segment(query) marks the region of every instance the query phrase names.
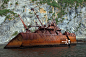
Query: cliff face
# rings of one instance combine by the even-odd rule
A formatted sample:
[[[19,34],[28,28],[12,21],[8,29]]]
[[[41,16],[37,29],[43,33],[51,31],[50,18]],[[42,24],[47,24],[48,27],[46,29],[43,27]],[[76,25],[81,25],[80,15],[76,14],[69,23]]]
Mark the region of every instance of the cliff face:
[[[40,1],[38,0],[33,2],[29,0],[8,0],[10,1],[6,4],[5,5],[6,8],[4,9],[9,9],[15,13],[20,14],[20,15],[24,21],[26,25],[35,25],[35,22],[38,22],[39,25],[41,25],[37,18],[36,17],[33,11],[29,10],[32,8],[34,8],[36,13],[37,13],[37,16],[38,14],[41,21],[43,24],[47,24],[48,20],[50,23],[52,20],[52,18],[56,18],[58,25],[62,30],[62,32],[66,31],[71,32],[76,34],[78,40],[80,38],[85,38],[86,36],[86,16],[85,18],[86,14],[86,9],[85,5],[84,7],[79,6],[76,10],[75,7],[71,7],[70,9],[70,7],[66,7],[65,12],[67,13],[61,17],[63,18],[58,18],[58,17],[57,13],[61,11],[57,8],[55,8],[49,5],[46,4],[48,3],[42,4],[40,4],[36,3]],[[5,17],[5,15],[1,16],[0,17],[0,43],[3,43],[8,41],[14,37],[13,34],[15,34],[15,31],[19,33],[20,32],[25,32],[23,25],[24,24],[22,24],[20,19],[9,12]],[[30,28],[31,31],[33,31],[36,29],[34,28]],[[9,17],[9,14],[11,18],[7,18],[8,15]],[[52,16],[55,15],[54,17]]]

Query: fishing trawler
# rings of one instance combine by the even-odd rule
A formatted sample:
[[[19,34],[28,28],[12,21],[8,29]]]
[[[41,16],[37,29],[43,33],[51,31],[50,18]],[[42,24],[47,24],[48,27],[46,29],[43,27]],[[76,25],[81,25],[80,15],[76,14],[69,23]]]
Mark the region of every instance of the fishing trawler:
[[[22,32],[18,34],[18,35],[8,42],[8,44],[3,48],[14,48],[18,47],[17,48],[23,47],[27,47],[42,46],[48,46],[59,45],[63,45],[64,44],[65,45],[76,44],[76,35],[74,33],[70,33],[65,31],[66,32],[62,34],[61,31],[61,30],[56,24],[55,20],[49,24],[48,25],[48,26],[42,24],[38,16],[38,14],[37,16],[35,12],[35,14],[41,24],[41,26],[38,25],[34,26],[29,26],[27,27],[21,18],[20,14],[19,16],[23,24],[25,29],[26,29],[26,32]],[[29,29],[29,27],[38,27],[37,31],[36,29],[35,32],[31,32]],[[35,11],[34,10],[33,7],[31,10]]]

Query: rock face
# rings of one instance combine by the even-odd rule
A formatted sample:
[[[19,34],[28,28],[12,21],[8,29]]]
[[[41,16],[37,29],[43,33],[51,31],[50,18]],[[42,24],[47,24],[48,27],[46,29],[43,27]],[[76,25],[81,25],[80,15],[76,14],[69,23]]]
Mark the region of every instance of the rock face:
[[[6,17],[4,16],[0,16],[0,23],[1,25],[4,21]]]
[[[86,17],[85,16],[86,12],[84,11],[86,11],[86,7],[81,7],[83,8],[79,7],[78,7],[76,11],[73,6],[70,11],[69,9],[69,11],[66,15],[65,14],[63,18],[65,18],[67,19],[64,19],[62,23],[60,24],[59,25],[60,28],[67,30],[70,32],[72,32],[76,34],[78,40],[78,38],[85,38],[86,36],[86,32],[85,34],[86,30],[86,24],[85,26],[86,22]],[[66,17],[67,17],[68,18],[66,18]]]
[[[54,12],[55,11],[55,12],[59,12],[59,9],[55,8],[55,10],[51,6],[46,4],[47,3],[43,4],[38,4],[36,3],[40,1],[39,0],[32,2],[29,0],[9,0],[9,1],[6,8],[11,10],[18,14],[20,14],[20,15],[27,26],[28,25],[35,25],[35,21],[36,22],[40,25],[41,25],[37,18],[36,17],[33,11],[31,11],[31,8],[34,8],[37,15],[39,15],[39,18],[43,24],[47,24],[47,20],[52,18],[52,16]],[[61,18],[58,18],[58,25],[62,30],[62,32],[66,31],[71,32],[76,34],[78,40],[80,38],[85,38],[86,36],[86,7],[81,7],[79,6],[76,10],[75,7],[69,8],[71,7],[68,7],[64,10],[68,13],[66,14]],[[14,36],[11,35],[16,31],[18,31],[18,33],[21,32],[25,32],[25,30],[21,21],[19,18],[20,17],[15,18],[14,20],[10,20],[6,19],[5,21],[5,17],[7,16],[0,16],[0,43],[3,43],[8,41],[14,37]],[[30,28],[31,31],[32,29],[32,31],[36,29],[34,28]],[[58,17],[57,15],[54,17]],[[50,22],[53,20],[49,20]]]

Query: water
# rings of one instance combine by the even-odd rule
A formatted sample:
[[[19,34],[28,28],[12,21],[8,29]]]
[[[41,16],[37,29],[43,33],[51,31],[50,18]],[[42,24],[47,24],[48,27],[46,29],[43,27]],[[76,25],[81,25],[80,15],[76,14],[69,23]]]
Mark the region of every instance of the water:
[[[67,46],[65,47],[52,47],[38,48],[33,48],[19,49],[4,49],[2,48],[6,45],[0,45],[0,57],[86,57],[86,43],[81,43],[80,45],[80,43],[74,46],[68,47]]]

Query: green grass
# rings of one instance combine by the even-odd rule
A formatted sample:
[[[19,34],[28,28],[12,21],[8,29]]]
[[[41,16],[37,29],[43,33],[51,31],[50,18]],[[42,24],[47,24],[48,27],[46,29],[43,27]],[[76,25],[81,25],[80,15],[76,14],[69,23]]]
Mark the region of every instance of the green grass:
[[[5,20],[4,21],[8,19],[11,20],[15,19],[14,18],[14,17],[18,17],[18,14],[14,13],[15,12],[8,10],[10,9],[2,9],[4,10],[0,10],[0,16],[6,16]],[[7,15],[7,13],[10,13],[10,15]],[[11,16],[12,15],[14,16]]]
[[[12,12],[10,10],[6,9],[2,10],[0,10],[0,15],[3,16],[1,15],[5,15],[10,12]]]
[[[15,15],[17,13],[13,13],[15,12],[8,10],[10,9],[2,9],[4,10],[0,10],[0,16],[7,15],[7,13],[11,13]]]
[[[12,36],[16,36],[18,33],[18,31],[15,31],[12,35]]]

